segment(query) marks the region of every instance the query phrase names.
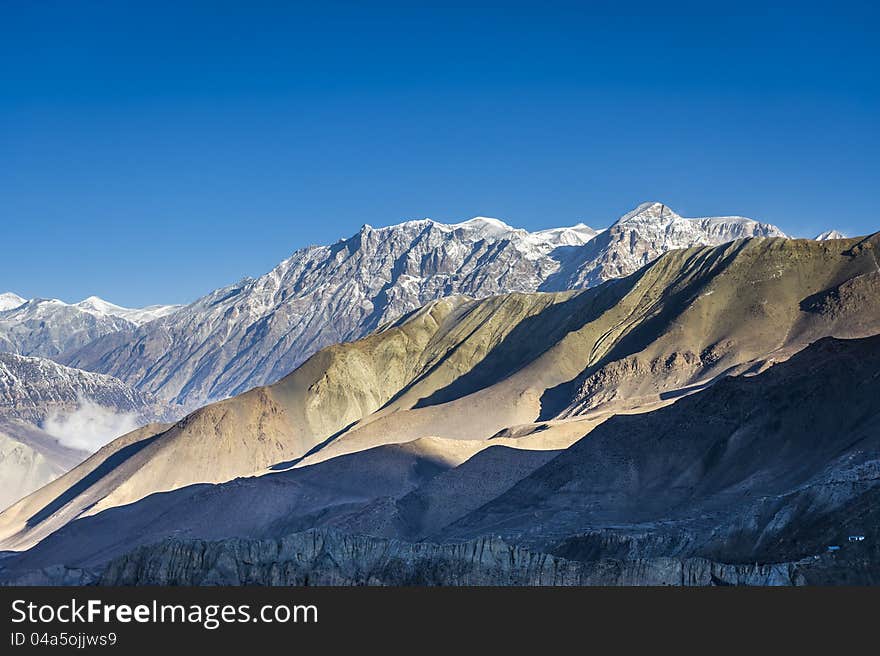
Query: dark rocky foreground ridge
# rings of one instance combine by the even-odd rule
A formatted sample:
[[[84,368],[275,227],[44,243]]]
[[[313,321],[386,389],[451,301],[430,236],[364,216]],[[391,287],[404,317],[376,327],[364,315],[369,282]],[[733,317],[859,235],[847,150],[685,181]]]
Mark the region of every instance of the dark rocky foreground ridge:
[[[507,544],[501,539],[489,537],[457,544],[412,543],[324,531],[311,531],[292,535],[277,541],[228,540],[214,542],[173,540],[137,550],[111,562],[98,581],[102,585],[319,585],[344,586],[357,585],[438,586],[449,585],[528,586],[641,585],[666,586],[749,585],[812,585],[851,580],[862,583],[880,583],[880,573],[870,565],[869,551],[861,544],[850,546],[841,554],[825,554],[795,562],[771,564],[722,564],[702,558],[680,558],[662,557],[626,560],[606,558],[580,562]]]
[[[576,561],[511,545],[494,536],[454,544],[415,543],[364,536],[354,536],[326,530],[312,530],[276,540],[229,539],[216,541],[192,540],[170,540],[137,549],[110,562],[103,571],[56,566],[22,573],[5,583],[16,585],[105,585],[116,586],[149,585],[201,586],[222,585],[312,586],[645,586],[793,586],[850,583],[879,584],[880,574],[872,564],[877,560],[876,548],[862,544],[847,545],[841,552],[822,554],[792,562],[761,564],[725,564],[698,557],[686,558],[661,557],[629,559],[602,558],[588,561]]]

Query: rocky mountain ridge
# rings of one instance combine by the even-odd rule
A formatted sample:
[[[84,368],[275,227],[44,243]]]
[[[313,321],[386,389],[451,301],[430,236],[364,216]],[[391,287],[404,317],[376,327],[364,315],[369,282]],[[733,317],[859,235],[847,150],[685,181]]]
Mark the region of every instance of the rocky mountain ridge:
[[[64,352],[78,348],[104,335],[134,328],[147,322],[173,313],[179,306],[150,306],[145,308],[133,309],[121,307],[92,296],[77,303],[69,304],[57,299],[25,299],[13,293],[0,294],[0,352],[55,358]]]
[[[745,237],[785,236],[776,227],[740,217],[684,219],[660,203],[645,203],[600,232],[581,224],[531,233],[485,217],[448,225],[429,220],[410,221],[385,228],[362,227],[357,234],[329,246],[312,246],[298,251],[266,275],[219,289],[171,315],[137,328],[110,334],[60,356],[60,361],[75,367],[111,374],[142,390],[191,408],[279,380],[323,346],[356,339],[435,299],[459,294],[479,298],[504,293],[580,289],[631,273],[671,249],[718,244]]]

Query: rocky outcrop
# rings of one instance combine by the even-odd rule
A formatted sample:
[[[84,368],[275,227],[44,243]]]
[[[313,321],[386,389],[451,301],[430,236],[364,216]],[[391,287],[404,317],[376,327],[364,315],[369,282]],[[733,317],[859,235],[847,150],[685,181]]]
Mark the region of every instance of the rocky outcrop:
[[[45,568],[24,571],[12,574],[5,572],[0,565],[0,585],[5,586],[83,586],[96,584],[99,579],[100,572],[81,568],[72,568],[61,565],[55,565]]]
[[[626,385],[632,381],[637,381],[641,394],[648,390],[658,394],[664,389],[682,388],[689,384],[700,371],[713,362],[709,358],[705,363],[700,355],[691,351],[682,351],[648,359],[635,356],[613,361],[586,377],[575,394],[570,405],[560,416],[568,417],[583,413],[595,407],[626,397],[632,398]]]
[[[277,540],[228,539],[215,541],[173,539],[138,548],[110,562],[106,567],[81,568],[58,565],[28,570],[7,570],[0,559],[0,586],[44,585],[61,586],[75,585],[129,586],[142,585],[199,586],[238,585],[285,586],[739,586],[877,585],[880,581],[876,566],[878,555],[876,546],[853,544],[795,561],[775,563],[723,563],[699,557],[611,555],[615,544],[633,547],[639,542],[611,534],[593,537],[613,549],[576,560],[515,546],[491,536],[457,544],[416,543],[320,530],[292,534]]]
[[[797,564],[729,565],[698,558],[659,558],[628,560],[605,559],[588,562],[573,561],[510,545],[496,538],[484,538],[457,544],[413,543],[311,530],[278,540],[253,540],[233,539],[210,542],[198,540],[171,540],[138,549],[111,562],[100,577],[100,585],[217,585],[328,586],[373,585],[479,586],[674,585],[698,586],[717,585],[793,585],[804,581]]]

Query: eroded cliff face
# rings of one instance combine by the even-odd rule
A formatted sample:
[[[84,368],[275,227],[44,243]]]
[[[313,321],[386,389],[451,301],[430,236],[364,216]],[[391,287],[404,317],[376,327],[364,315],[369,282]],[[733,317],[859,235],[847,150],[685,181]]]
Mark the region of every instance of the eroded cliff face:
[[[171,540],[138,549],[111,562],[97,581],[100,585],[261,585],[284,586],[321,585],[325,586],[372,585],[542,586],[627,585],[681,586],[736,585],[797,585],[809,582],[804,573],[810,562],[771,564],[723,564],[700,558],[600,559],[580,562],[514,546],[492,537],[455,544],[414,543],[321,531],[295,533],[280,540]]]

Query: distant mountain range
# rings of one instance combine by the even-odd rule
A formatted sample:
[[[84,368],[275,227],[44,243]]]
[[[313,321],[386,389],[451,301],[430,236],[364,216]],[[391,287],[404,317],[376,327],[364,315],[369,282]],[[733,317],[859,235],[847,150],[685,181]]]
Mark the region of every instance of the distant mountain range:
[[[137,309],[123,308],[93,296],[72,305],[56,299],[35,299],[27,300],[13,293],[5,293],[0,296],[0,352],[5,352],[54,358],[65,352],[82,346],[104,335],[134,328],[142,324],[167,315],[175,311],[179,306],[153,306]]]
[[[669,250],[697,245],[716,245],[739,238],[785,236],[776,227],[740,217],[684,219],[661,203],[644,203],[601,232],[582,224],[532,233],[511,227],[496,219],[480,218],[449,225],[428,220],[412,221],[385,228],[362,227],[358,234],[329,246],[315,246],[299,250],[266,275],[222,288],[156,321],[108,333],[57,355],[59,361],[74,367],[110,374],[141,390],[191,408],[276,381],[324,346],[358,338],[433,300],[458,294],[479,298],[507,292],[554,291],[585,288],[629,274]]]

